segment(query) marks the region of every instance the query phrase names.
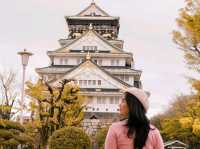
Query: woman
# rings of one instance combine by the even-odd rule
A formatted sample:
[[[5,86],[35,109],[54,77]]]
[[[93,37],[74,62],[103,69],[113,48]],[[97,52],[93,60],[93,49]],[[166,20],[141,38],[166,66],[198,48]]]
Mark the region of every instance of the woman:
[[[120,113],[124,118],[124,120],[112,124],[109,129],[106,139],[105,144],[105,149],[164,149],[163,141],[158,129],[151,125],[148,119],[145,115],[149,107],[148,98],[148,94],[144,91],[140,89],[134,88],[136,87],[132,87],[125,90],[124,97],[121,101],[119,106],[120,108]]]

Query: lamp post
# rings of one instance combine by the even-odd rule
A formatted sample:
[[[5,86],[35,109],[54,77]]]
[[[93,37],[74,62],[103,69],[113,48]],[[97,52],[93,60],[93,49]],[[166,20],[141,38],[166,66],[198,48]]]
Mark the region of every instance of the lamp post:
[[[24,106],[23,108],[24,104],[24,89],[25,77],[25,73],[26,67],[28,64],[29,57],[33,55],[33,54],[29,52],[25,49],[23,50],[25,51],[18,52],[18,55],[22,56],[21,57],[23,70],[22,79],[22,85],[21,94],[20,109],[20,123],[23,124],[23,110]]]

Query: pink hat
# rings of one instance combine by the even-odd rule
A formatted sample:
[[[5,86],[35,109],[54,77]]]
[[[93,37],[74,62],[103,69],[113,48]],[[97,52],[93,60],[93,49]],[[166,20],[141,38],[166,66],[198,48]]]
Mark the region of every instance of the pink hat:
[[[124,92],[127,92],[133,95],[138,98],[138,99],[142,104],[146,112],[148,111],[149,107],[149,103],[148,98],[150,95],[150,93],[145,91],[144,90],[133,87],[132,87],[125,89]]]

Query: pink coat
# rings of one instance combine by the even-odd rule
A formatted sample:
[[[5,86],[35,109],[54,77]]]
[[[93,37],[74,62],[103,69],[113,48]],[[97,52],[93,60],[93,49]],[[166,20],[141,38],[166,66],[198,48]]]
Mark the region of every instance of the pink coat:
[[[127,135],[128,128],[125,125],[125,121],[121,121],[119,122],[113,123],[110,127],[106,138],[105,145],[105,149],[134,149],[133,146],[133,140],[132,138],[128,138]],[[146,143],[145,147],[142,149],[164,149],[164,146],[162,138],[158,129],[151,125],[151,129],[152,128],[149,132],[149,134]]]

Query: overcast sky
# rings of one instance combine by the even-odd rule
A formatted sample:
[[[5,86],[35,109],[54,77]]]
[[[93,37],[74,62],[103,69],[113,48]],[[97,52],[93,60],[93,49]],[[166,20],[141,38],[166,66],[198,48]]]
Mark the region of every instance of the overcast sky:
[[[190,73],[186,67],[183,57],[183,53],[177,49],[176,45],[172,42],[172,38],[171,34],[172,30],[176,28],[175,20],[178,16],[178,10],[184,6],[183,0],[111,0],[96,0],[95,2],[102,8],[111,15],[116,16],[120,16],[120,31],[119,38],[125,41],[125,50],[133,52],[136,64],[136,69],[140,69],[143,70],[142,78],[144,89],[151,91],[150,103],[151,105],[148,115],[150,116],[161,112],[167,108],[174,97],[182,93],[190,93],[191,90],[185,78]],[[17,52],[25,48],[34,53],[34,55],[30,60],[28,67],[27,79],[32,79],[36,78],[35,68],[49,65],[49,60],[46,54],[46,50],[54,50],[59,48],[58,39],[67,37],[67,27],[64,16],[77,14],[91,3],[91,0],[15,0],[0,0],[0,16],[1,20],[0,29],[0,48],[1,52],[0,57],[0,70],[10,69],[14,69],[19,73],[19,77],[21,77],[21,62]]]

